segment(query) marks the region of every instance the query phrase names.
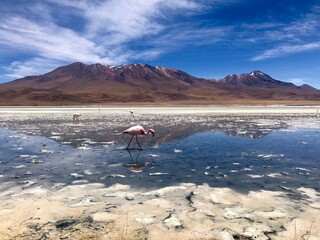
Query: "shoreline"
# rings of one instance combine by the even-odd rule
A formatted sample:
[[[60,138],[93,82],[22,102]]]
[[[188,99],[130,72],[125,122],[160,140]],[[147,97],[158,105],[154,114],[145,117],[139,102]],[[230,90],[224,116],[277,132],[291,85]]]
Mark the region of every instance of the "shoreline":
[[[78,106],[74,107],[66,106],[62,107],[58,106],[43,106],[39,107],[27,106],[23,107],[15,106],[0,106],[0,113],[62,113],[66,112],[95,113],[116,113],[114,114],[126,113],[133,109],[136,113],[143,114],[173,114],[171,113],[180,114],[205,113],[222,114],[240,114],[244,113],[253,114],[262,114],[285,113],[291,113],[312,114],[316,114],[318,109],[320,109],[320,105],[318,106],[284,106],[280,105],[260,106],[246,106],[240,105],[242,106],[165,106],[167,107],[159,106],[90,106]]]

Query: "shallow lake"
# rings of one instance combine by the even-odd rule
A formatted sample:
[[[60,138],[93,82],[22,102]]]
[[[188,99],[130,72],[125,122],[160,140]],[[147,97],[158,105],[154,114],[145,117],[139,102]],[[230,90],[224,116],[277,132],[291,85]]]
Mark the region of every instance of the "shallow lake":
[[[313,116],[293,114],[241,114],[237,115],[209,114],[163,114],[159,115],[153,114],[137,115],[135,119],[123,114],[95,114],[82,117],[79,123],[72,122],[67,114],[53,114],[29,113],[21,114],[2,114],[0,121],[0,179],[1,183],[14,182],[24,187],[39,185],[58,187],[65,184],[79,184],[95,182],[103,183],[107,186],[117,183],[126,184],[139,188],[158,188],[185,182],[200,184],[205,183],[213,187],[227,187],[243,192],[261,189],[287,191],[290,195],[298,186],[310,187],[320,191],[320,121]],[[151,135],[138,137],[143,149],[139,150],[137,144],[133,141],[130,150],[125,149],[130,139],[128,135],[120,134],[121,130],[136,124],[155,129],[156,133],[154,139]]]

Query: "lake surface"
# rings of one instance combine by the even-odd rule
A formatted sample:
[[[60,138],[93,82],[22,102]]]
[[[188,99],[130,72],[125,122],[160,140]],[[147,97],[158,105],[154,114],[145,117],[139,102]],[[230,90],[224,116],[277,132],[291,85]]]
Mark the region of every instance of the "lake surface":
[[[62,185],[90,183],[103,183],[108,186],[118,183],[131,185],[132,187],[153,189],[185,182],[200,184],[206,183],[212,187],[227,187],[243,192],[262,189],[287,191],[290,195],[298,186],[310,187],[320,191],[320,121],[311,114],[225,114],[141,114],[132,119],[129,114],[117,114],[99,113],[83,115],[79,123],[73,123],[67,113],[3,113],[0,118],[0,179],[2,183],[13,182],[24,187],[40,185],[57,188]],[[139,151],[134,140],[130,150],[125,149],[131,136],[118,134],[123,130],[137,124],[155,129],[157,136],[143,136],[139,138],[144,150]]]

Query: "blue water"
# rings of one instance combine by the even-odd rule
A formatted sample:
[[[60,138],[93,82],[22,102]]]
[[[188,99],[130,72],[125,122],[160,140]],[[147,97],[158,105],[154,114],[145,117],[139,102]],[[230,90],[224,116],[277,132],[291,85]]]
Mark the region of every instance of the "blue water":
[[[213,187],[227,187],[243,192],[262,189],[269,190],[280,190],[290,192],[299,187],[311,187],[320,192],[320,133],[319,128],[294,128],[280,127],[254,138],[232,134],[227,131],[204,129],[189,134],[172,137],[169,141],[163,141],[149,136],[141,139],[144,150],[132,149],[128,151],[124,149],[129,138],[112,136],[115,140],[115,144],[108,144],[96,142],[82,149],[74,146],[74,144],[62,143],[37,134],[26,134],[11,130],[0,129],[0,183],[11,181],[28,188],[28,181],[33,180],[34,185],[52,186],[57,183],[72,184],[80,184],[82,179],[92,183],[98,182],[109,186],[116,183],[127,184],[135,187],[152,189],[187,182],[199,184],[207,184]],[[128,168],[139,167],[135,172]],[[170,134],[169,129],[166,134]]]

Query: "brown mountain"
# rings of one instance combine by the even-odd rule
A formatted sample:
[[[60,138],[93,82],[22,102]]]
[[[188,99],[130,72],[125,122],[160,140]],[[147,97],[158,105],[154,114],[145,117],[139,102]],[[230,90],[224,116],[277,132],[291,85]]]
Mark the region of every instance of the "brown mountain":
[[[283,82],[272,78],[268,75],[260,71],[254,71],[248,74],[242,74],[238,75],[234,74],[226,76],[226,77],[220,80],[221,83],[231,84],[232,85],[242,85],[251,86],[258,87],[256,86],[269,87],[277,87],[281,86],[290,87],[295,87],[295,85],[291,83]]]
[[[229,75],[219,80],[196,78],[182,71],[161,67],[155,67],[144,64],[132,64],[117,66],[109,66],[98,64],[87,65],[79,62],[67,66],[63,66],[43,75],[25,77],[8,83],[0,84],[0,105],[30,105],[93,104],[151,103],[156,104],[160,103],[173,104],[239,104],[286,103],[297,103],[312,104],[320,100],[320,91],[307,85],[299,86],[277,80],[259,71],[254,71],[248,74]]]

